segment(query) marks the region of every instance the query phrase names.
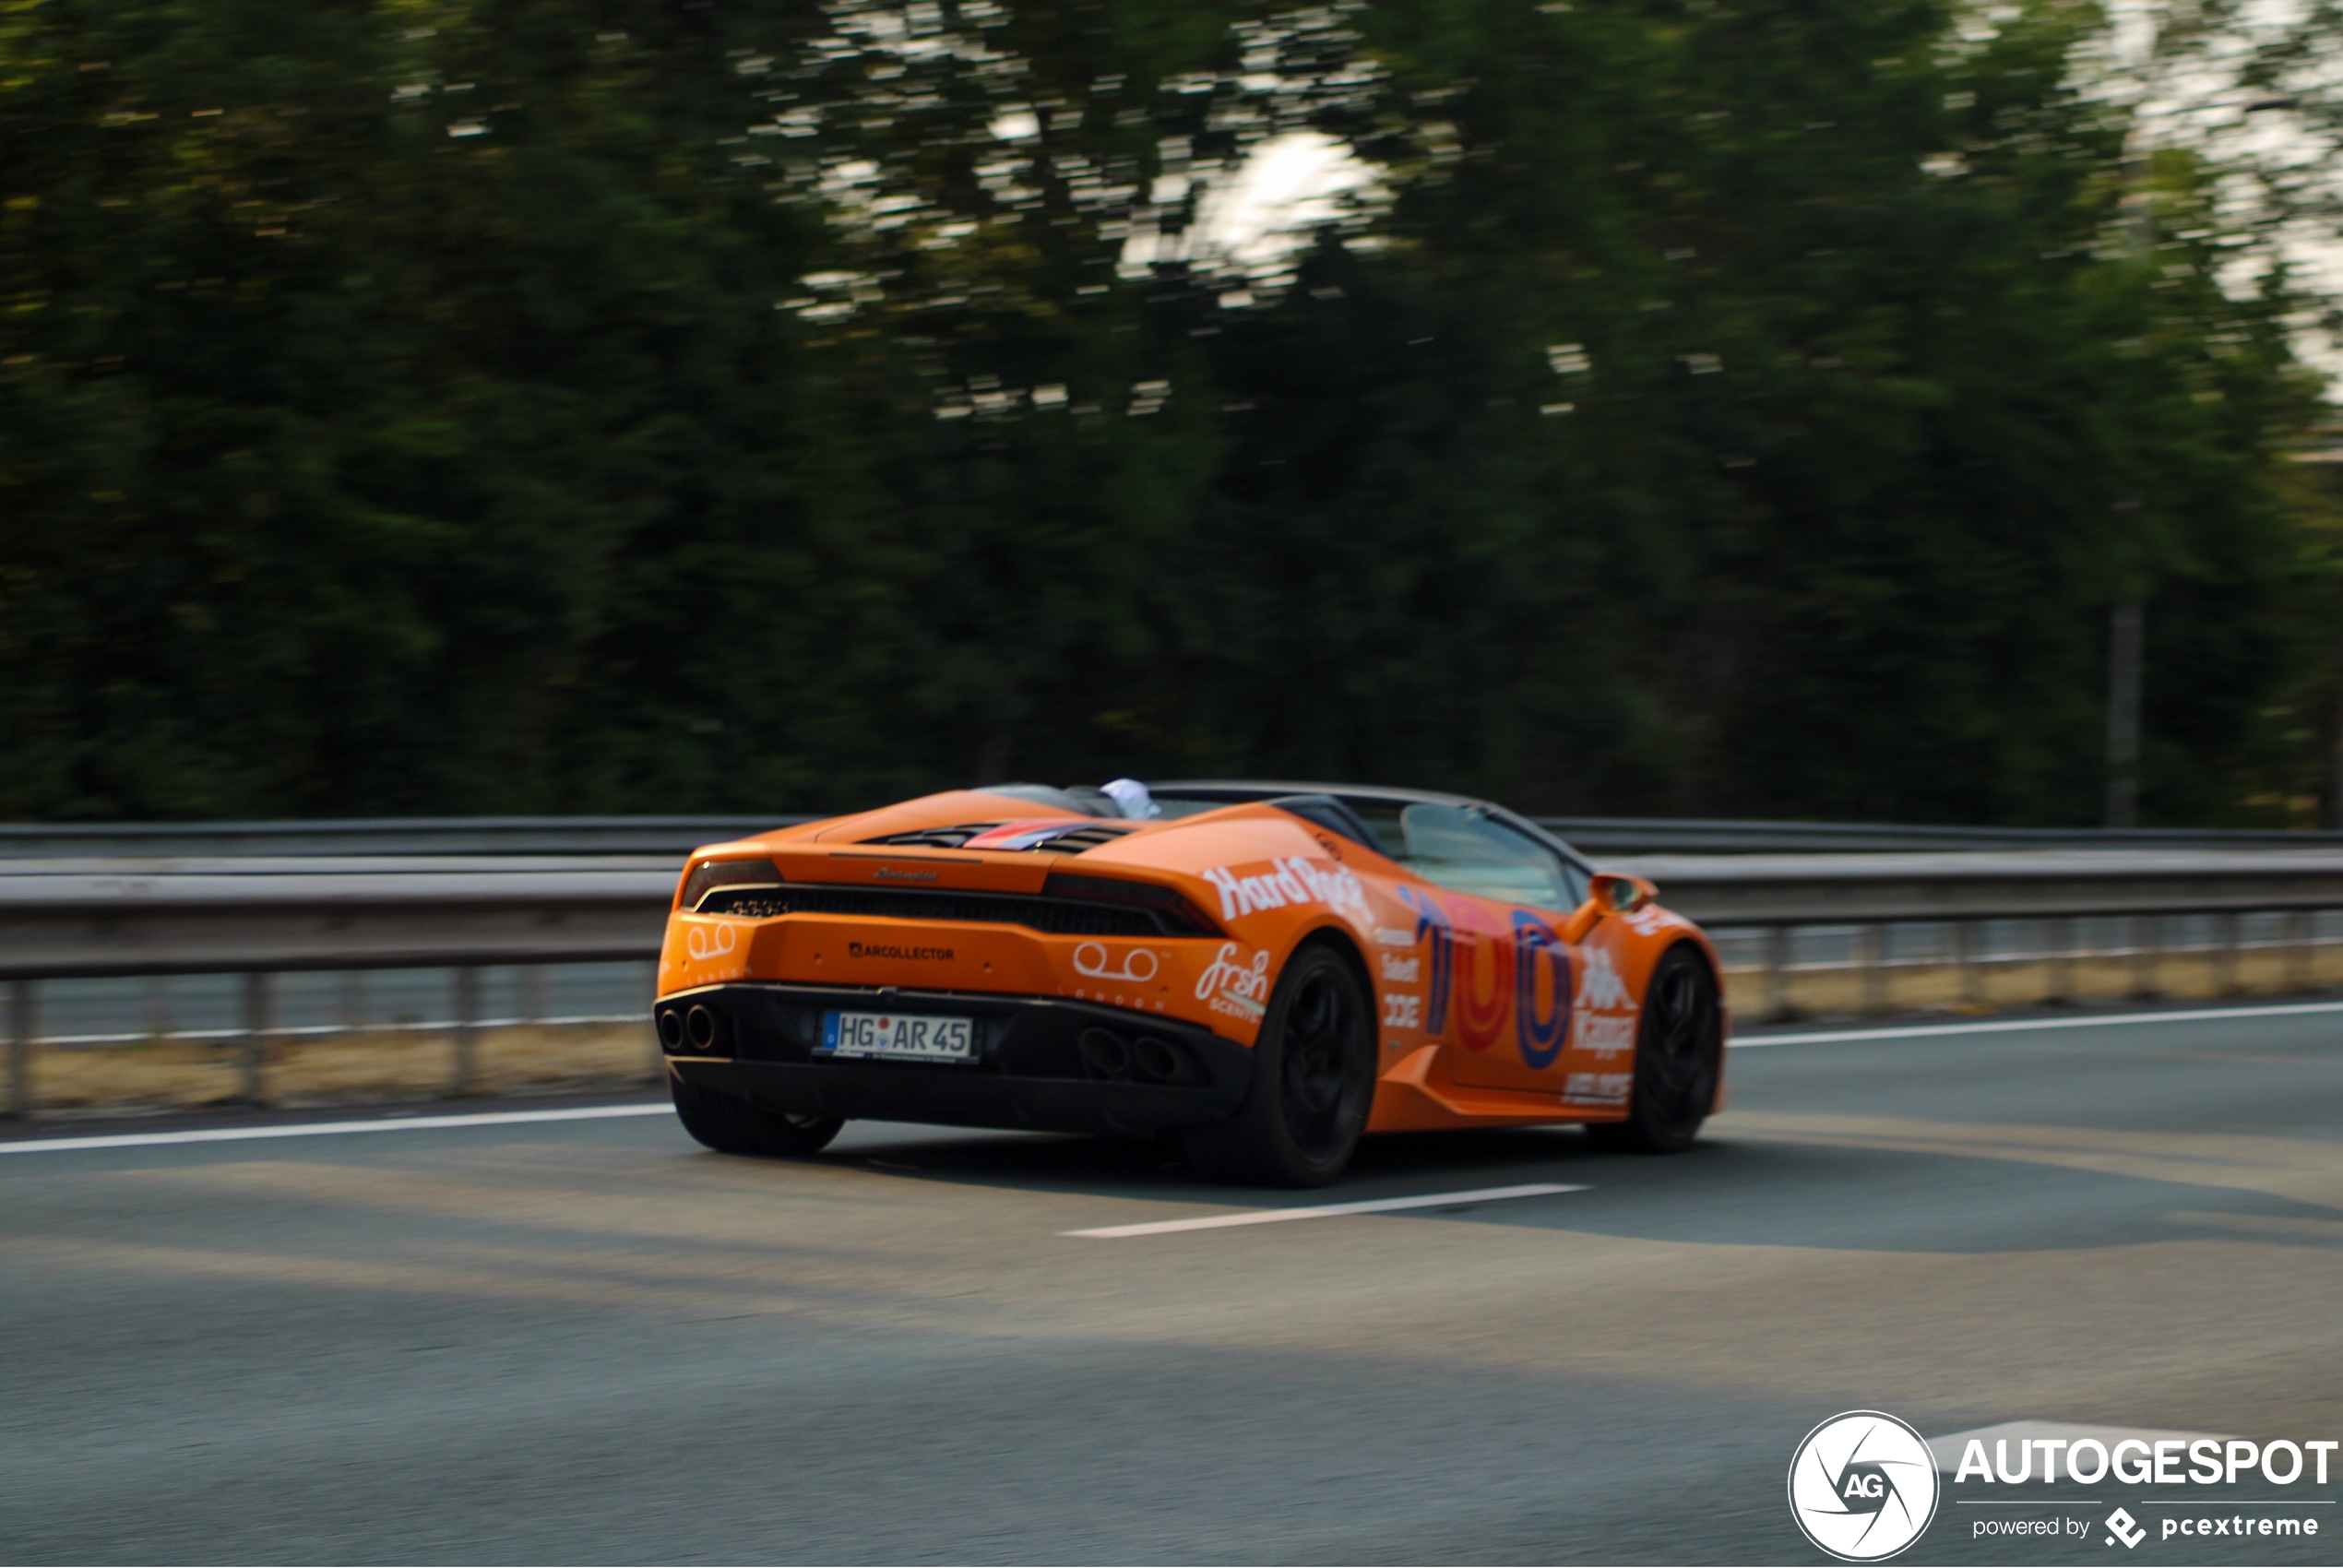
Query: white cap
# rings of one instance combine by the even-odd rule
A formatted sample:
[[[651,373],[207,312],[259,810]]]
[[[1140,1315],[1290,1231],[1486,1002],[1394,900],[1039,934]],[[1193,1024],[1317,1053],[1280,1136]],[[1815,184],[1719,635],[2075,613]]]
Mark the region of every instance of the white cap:
[[[1125,818],[1145,819],[1160,815],[1160,808],[1155,805],[1147,786],[1135,779],[1121,777],[1102,786],[1102,791],[1115,802]]]

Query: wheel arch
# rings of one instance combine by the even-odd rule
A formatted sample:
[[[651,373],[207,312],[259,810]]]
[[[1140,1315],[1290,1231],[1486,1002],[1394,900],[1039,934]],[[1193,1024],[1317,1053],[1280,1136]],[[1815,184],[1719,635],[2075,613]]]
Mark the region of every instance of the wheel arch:
[[[1379,1041],[1381,1033],[1381,1010],[1379,994],[1370,968],[1353,933],[1341,924],[1330,922],[1314,927],[1303,934],[1288,953],[1285,963],[1289,964],[1305,949],[1314,945],[1327,946],[1341,957],[1360,983],[1367,999],[1371,1026]]]
[[[1702,934],[1693,931],[1680,931],[1672,933],[1655,954],[1647,971],[1647,977],[1657,972],[1659,967],[1679,948],[1689,948],[1703,965],[1716,989],[1721,1008],[1724,998],[1724,978],[1721,964],[1712,946]]]
[[[1647,988],[1649,980],[1677,949],[1691,949],[1710,980],[1716,998],[1719,1037],[1717,1045],[1716,1088],[1711,1099],[1709,1115],[1723,1110],[1727,1105],[1726,1069],[1732,1029],[1732,1016],[1721,962],[1706,932],[1695,928],[1672,933],[1674,938],[1660,947],[1647,972]],[[1640,1021],[1642,1002],[1637,1004]]]
[[[1635,959],[1635,984],[1638,1013],[1647,998],[1650,980],[1672,953],[1680,947],[1692,949],[1707,972],[1717,994],[1724,1039],[1729,1043],[1731,1033],[1732,1013],[1722,960],[1708,934],[1695,924],[1686,921],[1660,932],[1644,949]]]

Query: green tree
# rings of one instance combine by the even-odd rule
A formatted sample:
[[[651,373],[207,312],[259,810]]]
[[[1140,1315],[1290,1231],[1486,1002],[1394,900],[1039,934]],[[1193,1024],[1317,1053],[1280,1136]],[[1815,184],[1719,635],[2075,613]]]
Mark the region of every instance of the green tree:
[[[2282,267],[2240,281],[2308,197],[2240,208],[2237,159],[2172,142],[2142,182],[2126,169],[2126,107],[2093,75],[2099,15],[2064,0],[1978,15],[1948,4],[1693,0],[1602,7],[1494,0],[1297,9],[1121,1],[761,6],[363,0],[24,0],[0,15],[0,811],[77,816],[820,808],[981,778],[1200,771],[1370,778],[1484,790],[1534,808],[2076,821],[2097,814],[2107,606],[2149,603],[2148,809],[2169,819],[2284,818],[2317,762],[2315,708],[2331,704],[2332,505],[2285,456],[2320,410],[2287,333],[2310,301]],[[1217,249],[1210,206],[1257,156],[1311,135],[1368,160],[1375,185],[1293,255]],[[2297,56],[2272,43],[2246,74],[2320,104]]]

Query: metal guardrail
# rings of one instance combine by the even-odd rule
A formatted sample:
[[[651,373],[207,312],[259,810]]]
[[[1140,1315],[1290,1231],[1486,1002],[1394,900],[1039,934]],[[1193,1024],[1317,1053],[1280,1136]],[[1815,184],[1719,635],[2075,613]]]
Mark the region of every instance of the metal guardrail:
[[[639,960],[656,956],[679,858],[605,854],[580,856],[243,857],[86,863],[48,858],[0,862],[0,980],[11,981],[9,1105],[20,1114],[30,1107],[29,1060],[39,1033],[38,984],[57,979],[206,974],[245,975],[244,1044],[247,1097],[258,1099],[270,1030],[270,976],[296,970],[455,969],[451,1093],[469,1089],[482,967]],[[1764,931],[1764,1014],[1787,1010],[1791,933],[1800,927],[1855,927],[1861,934],[1849,967],[1878,972],[1888,926],[1939,921],[1953,929],[1956,963],[1975,968],[1978,933],[1990,921],[2066,922],[2048,956],[2078,956],[2073,921],[2122,916],[2135,923],[2124,953],[2155,953],[2159,920],[2210,915],[2233,957],[2240,917],[2277,913],[2289,921],[2286,942],[2305,948],[2313,912],[2343,909],[2343,849],[2300,851],[2123,850],[1947,853],[1685,855],[1604,858],[1607,864],[1652,877],[1669,905],[1713,928]]]
[[[249,859],[86,864],[58,861],[0,862],[0,980],[245,971],[582,962],[654,956],[679,866],[662,858],[449,857]],[[2157,850],[1931,854],[1623,857],[1604,863],[1652,877],[1670,906],[1709,926],[1774,926],[2008,918],[2343,909],[2343,850],[2286,853]]]
[[[696,847],[813,819],[786,814],[564,817],[363,819],[202,823],[0,824],[0,860],[60,859],[460,855],[535,856],[661,855],[679,858]],[[2277,830],[2025,828],[1547,815],[1534,820],[1591,854],[1837,853],[2062,849],[2343,849],[2343,832],[2289,832]]]
[[[2298,851],[2221,851],[2174,849],[2017,851],[1949,853],[1672,855],[1610,858],[1602,863],[1646,875],[1660,885],[1667,904],[1707,925],[1772,925],[2343,908],[2343,848]]]
[[[589,962],[656,956],[681,858],[414,857],[404,859],[251,859],[84,864],[61,861],[0,862],[0,980],[344,968],[356,969]]]
[[[26,860],[65,860],[423,856],[662,856],[678,861],[694,848],[814,819],[808,815],[714,815],[357,819],[174,823],[0,824],[0,862]]]
[[[454,969],[448,1092],[460,1095],[472,1089],[482,967],[504,964],[554,965],[655,957],[681,858],[417,856],[80,861],[52,860],[0,861],[0,979],[9,982],[8,1111],[18,1117],[31,1111],[30,1055],[39,1038],[41,980],[232,973],[244,976],[239,1056],[243,1099],[261,1102],[274,1010],[274,976],[301,970]]]
[[[2280,934],[2266,945],[2283,952],[2287,990],[2310,986],[2316,919],[2343,908],[2343,849],[2299,851],[2157,850],[1802,855],[1659,856],[1618,859],[1606,863],[1647,876],[1661,887],[1663,901],[1719,933],[1753,931],[1761,935],[1758,1017],[1790,1016],[1790,982],[1794,969],[1835,968],[1860,976],[1863,1010],[1885,1011],[1888,970],[1909,967],[1888,958],[1891,932],[1913,924],[1945,928],[1961,1001],[1981,1005],[1987,968],[2016,962],[2044,963],[2049,972],[2044,1002],[2073,1000],[2078,962],[2116,958],[2129,966],[2133,996],[2159,994],[2159,963],[2182,951],[2168,931],[2182,917],[2210,924],[2210,941],[2195,949],[2211,957],[2220,991],[2237,990],[2245,921],[2276,922]],[[1798,932],[1838,927],[1853,937],[1843,962],[1796,965],[1791,947]],[[1992,958],[1982,951],[1986,929],[2015,921],[2031,924],[2035,946],[2023,955]],[[2125,930],[2119,944],[2093,946],[2082,939],[2084,925],[2111,921]]]
[[[2242,829],[2182,829],[2029,828],[1745,821],[1540,816],[1537,822],[1586,852],[1602,854],[1879,853],[1921,851],[2082,851],[2194,849],[2230,851],[2343,849],[2343,832]]]

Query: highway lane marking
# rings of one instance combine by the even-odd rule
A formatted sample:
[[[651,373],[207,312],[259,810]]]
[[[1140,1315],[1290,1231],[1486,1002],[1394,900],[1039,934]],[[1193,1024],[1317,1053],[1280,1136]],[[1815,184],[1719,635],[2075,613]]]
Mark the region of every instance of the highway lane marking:
[[[391,1118],[259,1127],[0,1141],[0,1155],[44,1151],[60,1152],[490,1125],[565,1122],[669,1113],[672,1106],[662,1101],[609,1107]],[[2033,1030],[2182,1023],[2343,1013],[2343,1003],[2317,1003],[2025,1020],[2004,1020],[1769,1035],[1731,1040],[1733,1051],[1793,1044],[1923,1038]],[[1070,1235],[1148,1234],[1161,1229],[1202,1229],[1397,1207],[1426,1206],[1434,1202],[1483,1201],[1579,1189],[1569,1186],[1534,1189],[1494,1189],[1483,1194],[1425,1201],[1396,1200],[1365,1207],[1341,1205],[1266,1211],[1198,1222],[1166,1222],[1155,1228],[1066,1232]]]
[[[1114,1239],[1255,1225],[1328,1217],[1404,1210],[1543,1196],[1589,1190],[1587,1184],[1535,1183],[1511,1186],[1349,1203],[1248,1211],[1199,1218],[1062,1231],[1063,1236],[1099,1239]]]
[[[2154,1013],[2119,1014],[2079,1017],[1942,1024],[1771,1035],[1731,1039],[1730,1048],[1739,1050],[1778,1045],[1946,1036],[2032,1030],[2179,1023],[2343,1013],[2343,1003],[2316,1003],[2253,1007],[2233,1007]]]
[[[673,1113],[672,1103],[660,1101],[612,1106],[535,1111],[383,1118],[357,1121],[298,1123],[261,1127],[205,1129],[173,1132],[0,1141],[0,1155],[233,1142],[295,1137],[581,1121]]]

